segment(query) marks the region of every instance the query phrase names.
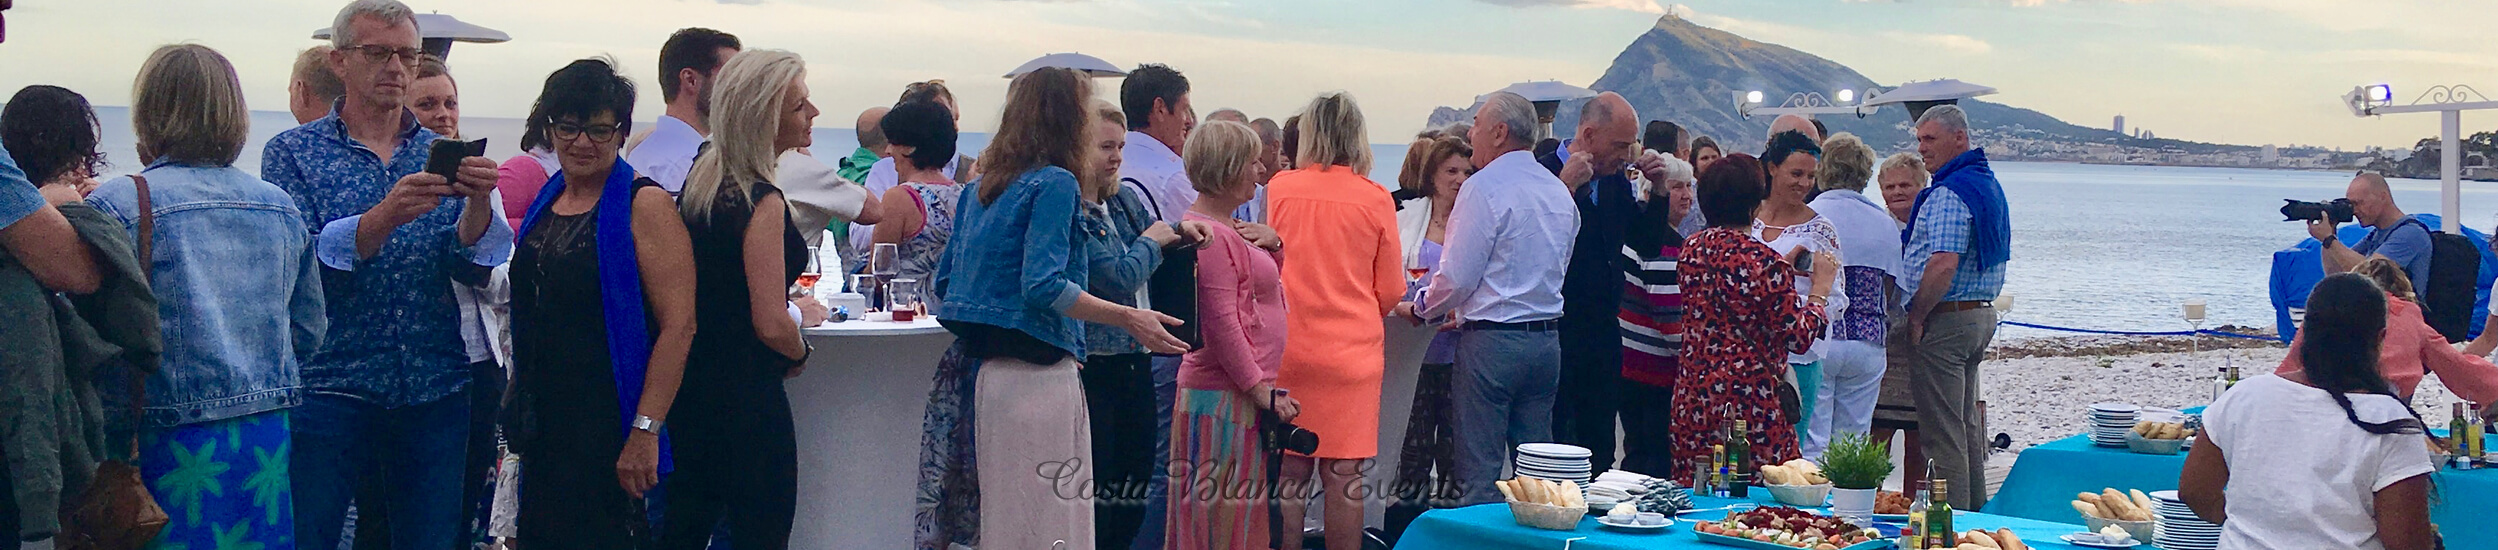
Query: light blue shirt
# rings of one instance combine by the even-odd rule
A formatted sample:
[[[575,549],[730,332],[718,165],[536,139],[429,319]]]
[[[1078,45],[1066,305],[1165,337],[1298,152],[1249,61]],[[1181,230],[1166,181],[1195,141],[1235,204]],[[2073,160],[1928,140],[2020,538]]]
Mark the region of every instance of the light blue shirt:
[[[45,202],[38,191],[4,148],[0,148],[0,228],[5,228],[41,209]]]
[[[1951,285],[1940,300],[1945,302],[1966,301],[1991,301],[1998,297],[2005,281],[2007,262],[1990,267],[1981,265],[1974,255],[1968,254],[1971,247],[1973,215],[1958,195],[1947,189],[1934,189],[1915,214],[1914,232],[1908,240],[1903,261],[1906,267],[1905,288],[1912,294],[1921,286],[1925,269],[1933,254],[1944,252],[1959,254],[1958,267]]]
[[[1515,151],[1502,155],[1466,180],[1450,213],[1441,263],[1426,292],[1425,319],[1455,313],[1460,320],[1512,323],[1559,319],[1563,312],[1562,286],[1579,228],[1580,214],[1567,186],[1535,160],[1531,151]]]

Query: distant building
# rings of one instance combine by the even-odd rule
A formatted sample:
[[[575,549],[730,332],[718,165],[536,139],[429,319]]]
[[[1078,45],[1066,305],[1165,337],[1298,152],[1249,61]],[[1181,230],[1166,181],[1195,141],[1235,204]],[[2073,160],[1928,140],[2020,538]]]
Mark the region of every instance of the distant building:
[[[2279,158],[2278,150],[2276,146],[2272,144],[2267,144],[2262,146],[2260,156],[2261,160],[2267,163],[2277,162]]]
[[[2114,117],[2113,124],[2113,131],[2120,135],[2126,135],[2126,120],[2124,115],[2119,114]]]

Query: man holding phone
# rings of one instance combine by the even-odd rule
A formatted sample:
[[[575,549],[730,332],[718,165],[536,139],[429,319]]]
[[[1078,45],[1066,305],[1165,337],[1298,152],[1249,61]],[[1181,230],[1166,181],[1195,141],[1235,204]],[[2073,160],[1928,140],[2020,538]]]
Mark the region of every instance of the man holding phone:
[[[391,548],[447,548],[456,546],[462,523],[462,468],[471,420],[468,359],[453,299],[448,295],[455,266],[497,266],[508,260],[513,246],[512,228],[492,209],[497,164],[483,157],[448,154],[434,173],[426,171],[437,134],[420,126],[404,104],[422,52],[414,12],[396,0],[356,0],[337,13],[328,64],[346,83],[347,93],[327,116],[275,136],[264,149],[262,178],[287,190],[295,199],[316,242],[332,335],[301,369],[305,398],[290,416],[296,444],[291,459],[299,546],[334,549],[356,484],[375,475],[390,480],[381,498],[391,517]]]

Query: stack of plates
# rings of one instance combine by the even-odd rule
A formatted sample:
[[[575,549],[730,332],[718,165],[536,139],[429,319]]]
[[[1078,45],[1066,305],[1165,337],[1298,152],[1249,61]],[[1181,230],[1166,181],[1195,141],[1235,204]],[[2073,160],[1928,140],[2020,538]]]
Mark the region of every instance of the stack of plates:
[[[2154,544],[2165,550],[2211,550],[2216,549],[2222,530],[2220,526],[2204,522],[2179,500],[2176,490],[2147,493],[2153,500],[2157,513]]]
[[[1592,480],[1591,451],[1581,447],[1551,443],[1529,443],[1518,446],[1515,467],[1517,475],[1556,481],[1566,481],[1578,483],[1583,487]]]
[[[2090,435],[2093,442],[2100,446],[2123,447],[2127,446],[2125,437],[2133,428],[2143,409],[2136,405],[2117,403],[2092,404],[2089,415],[2091,426]]]

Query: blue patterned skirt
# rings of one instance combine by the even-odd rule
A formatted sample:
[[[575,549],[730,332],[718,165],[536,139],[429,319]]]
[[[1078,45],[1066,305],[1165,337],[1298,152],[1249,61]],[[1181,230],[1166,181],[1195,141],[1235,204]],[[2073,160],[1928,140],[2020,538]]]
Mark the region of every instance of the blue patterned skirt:
[[[148,547],[154,550],[293,550],[295,529],[289,466],[291,447],[290,425],[286,410],[278,410],[228,419],[152,430],[140,438],[140,467],[144,481],[171,521]]]

